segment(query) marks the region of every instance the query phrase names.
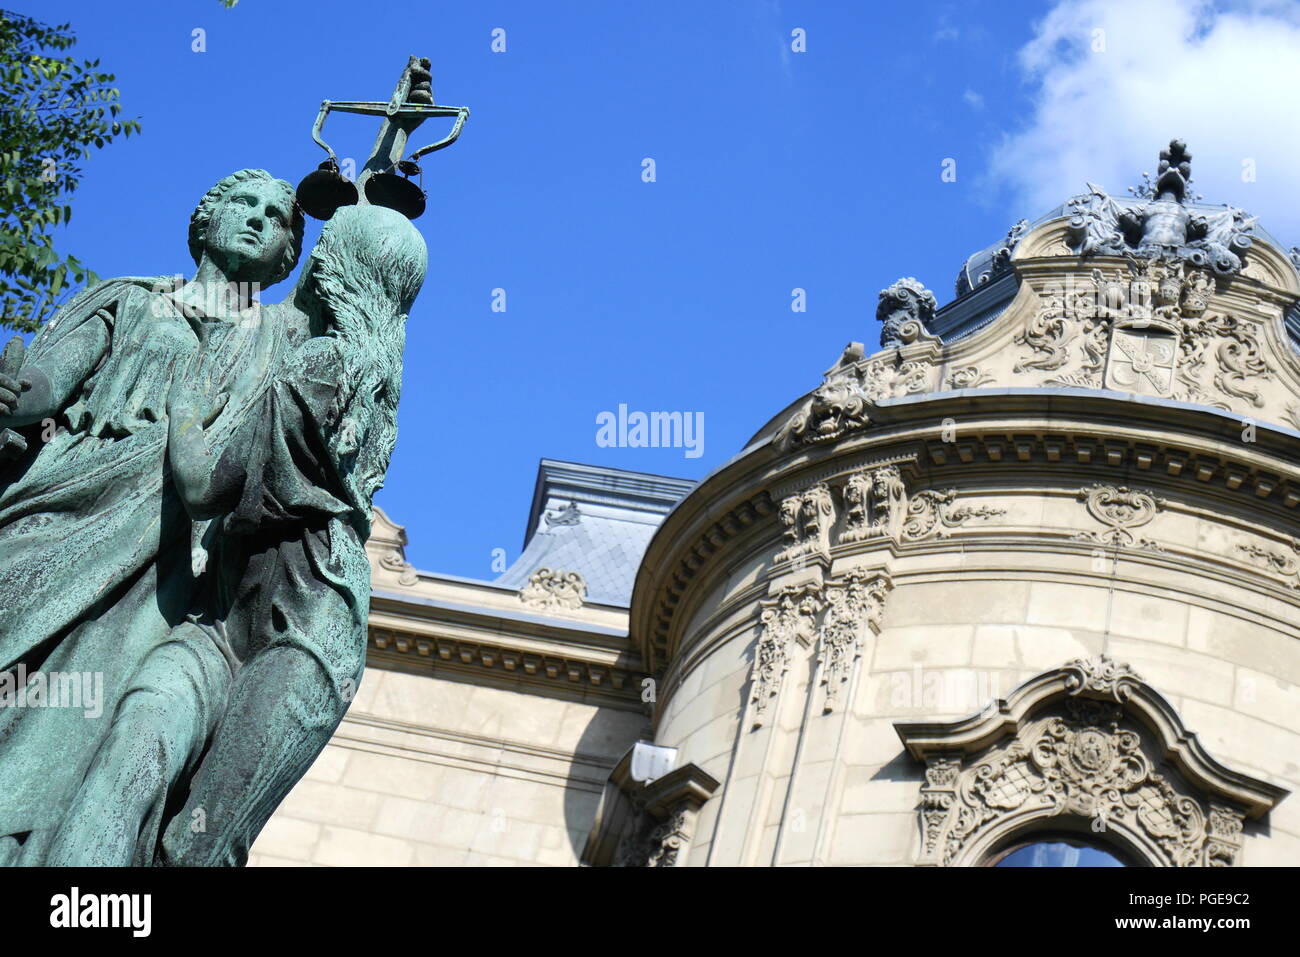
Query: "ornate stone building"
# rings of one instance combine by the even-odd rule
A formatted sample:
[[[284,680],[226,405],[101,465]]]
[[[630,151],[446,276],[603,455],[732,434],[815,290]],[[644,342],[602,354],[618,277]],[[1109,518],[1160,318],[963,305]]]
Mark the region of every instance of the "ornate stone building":
[[[509,862],[672,865],[980,865],[1037,858],[1160,866],[1300,864],[1300,804],[1286,796],[1300,781],[1300,357],[1300,277],[1290,256],[1244,211],[1204,205],[1190,193],[1190,155],[1174,141],[1153,178],[1122,200],[1095,187],[966,261],[949,304],[908,278],[880,293],[881,349],[851,343],[817,387],[769,420],[739,454],[698,484],[544,462],[522,559],[495,584],[419,574],[404,564],[400,528],[376,536],[371,672],[337,739],[257,842],[258,861],[437,863]]]

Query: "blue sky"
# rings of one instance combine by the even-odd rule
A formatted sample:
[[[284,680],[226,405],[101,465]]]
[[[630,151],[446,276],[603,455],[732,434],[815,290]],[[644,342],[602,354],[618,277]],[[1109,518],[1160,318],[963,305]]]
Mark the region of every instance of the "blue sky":
[[[430,209],[417,223],[430,245],[430,274],[409,323],[398,447],[378,503],[410,533],[409,559],[426,571],[490,579],[493,548],[517,557],[539,458],[549,457],[698,479],[730,458],[769,417],[816,384],[849,340],[877,342],[876,293],[902,275],[919,277],[946,303],[964,257],[1002,237],[1018,217],[1034,218],[1094,180],[1122,194],[1174,134],[1189,139],[1197,186],[1209,201],[1246,205],[1284,242],[1300,240],[1294,171],[1300,162],[1300,32],[1293,3],[1208,4],[1189,0],[948,3],[750,2],[349,3],[243,0],[231,11],[212,0],[166,3],[10,2],[23,13],[74,25],[80,53],[116,73],[126,114],[141,118],[144,133],[95,154],[58,245],[105,275],[192,273],[184,236],[192,206],[214,181],[240,167],[259,166],[295,183],[324,157],[308,135],[321,99],[387,99],[409,53],[432,58],[436,101],[473,110],[460,142],[424,162]],[[704,413],[704,452],[598,446],[597,415],[623,404],[631,410]],[[325,136],[342,156],[365,157],[376,131],[370,118],[333,116]],[[806,289],[807,312],[791,312],[792,289]],[[791,51],[793,29],[806,31],[806,52]],[[492,312],[493,289],[505,289],[506,312]],[[506,52],[492,52],[492,30],[505,30]],[[956,160],[956,182],[941,180],[944,159]],[[192,51],[194,29],[205,30],[206,52]],[[654,159],[656,182],[643,182],[644,159]],[[417,146],[435,137],[431,122],[413,139]],[[293,281],[266,292],[277,302]]]

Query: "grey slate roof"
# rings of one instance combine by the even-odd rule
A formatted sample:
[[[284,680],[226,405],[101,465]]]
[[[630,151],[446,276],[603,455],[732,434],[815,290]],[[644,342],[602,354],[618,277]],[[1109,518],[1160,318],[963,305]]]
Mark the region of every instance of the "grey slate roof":
[[[668,512],[696,485],[695,481],[581,464],[542,459],[528,520],[523,553],[494,583],[513,589],[522,588],[538,568],[579,572],[587,583],[587,602],[627,607],[630,603],[633,584],[642,557],[653,534]]]

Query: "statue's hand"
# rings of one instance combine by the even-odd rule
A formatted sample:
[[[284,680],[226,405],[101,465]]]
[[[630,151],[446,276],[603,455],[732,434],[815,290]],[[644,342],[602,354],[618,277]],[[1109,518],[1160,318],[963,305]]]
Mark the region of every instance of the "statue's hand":
[[[32,385],[30,378],[20,373],[26,353],[25,347],[21,337],[14,335],[6,345],[0,357],[0,418],[14,415],[20,394],[30,389]]]
[[[32,384],[30,378],[23,376],[14,376],[0,373],[0,417],[5,417],[13,415],[17,408],[19,396],[30,389]]]
[[[229,393],[221,393],[211,402],[207,402],[202,394],[183,379],[175,379],[171,385],[167,400],[167,413],[173,428],[189,429],[195,425],[205,429],[212,424],[224,409],[229,399]]]

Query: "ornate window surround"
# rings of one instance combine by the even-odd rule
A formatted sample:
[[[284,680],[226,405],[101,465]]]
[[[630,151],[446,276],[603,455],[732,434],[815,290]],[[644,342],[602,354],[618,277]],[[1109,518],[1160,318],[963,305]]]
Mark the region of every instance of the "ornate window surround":
[[[1153,866],[1231,866],[1239,863],[1243,820],[1262,818],[1290,792],[1231,769],[1214,759],[1183,723],[1168,701],[1127,666],[1105,656],[1078,660],[1032,678],[978,714],[949,723],[897,723],[895,727],[908,753],[926,766],[919,804],[920,847],[919,866],[969,866],[983,864],[990,854],[1038,829],[1089,831],[1137,862]]]

